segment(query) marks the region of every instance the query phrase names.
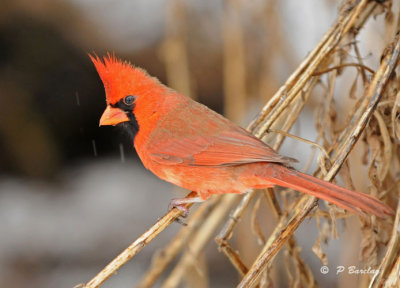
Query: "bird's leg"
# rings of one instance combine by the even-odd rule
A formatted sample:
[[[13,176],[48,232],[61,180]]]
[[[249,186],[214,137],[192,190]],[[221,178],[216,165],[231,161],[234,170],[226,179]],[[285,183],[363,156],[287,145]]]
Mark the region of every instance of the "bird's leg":
[[[188,209],[185,205],[184,207],[185,204],[196,203],[200,203],[205,201],[203,198],[199,197],[194,197],[190,198],[175,198],[170,201],[169,206],[169,210],[176,208],[182,211],[183,213],[182,217],[187,217],[188,213]]]

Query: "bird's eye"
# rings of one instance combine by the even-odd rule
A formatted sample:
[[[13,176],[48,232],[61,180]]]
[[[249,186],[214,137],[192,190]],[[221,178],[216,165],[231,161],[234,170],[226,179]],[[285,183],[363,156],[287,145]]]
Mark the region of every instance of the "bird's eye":
[[[136,98],[136,97],[132,95],[129,95],[124,98],[124,103],[127,105],[132,105]]]

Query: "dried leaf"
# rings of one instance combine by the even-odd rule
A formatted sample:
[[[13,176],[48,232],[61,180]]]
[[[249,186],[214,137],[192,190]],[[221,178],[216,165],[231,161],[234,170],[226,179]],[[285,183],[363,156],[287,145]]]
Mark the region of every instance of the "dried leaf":
[[[399,91],[396,96],[391,115],[392,126],[393,132],[393,136],[399,145],[400,143],[400,99],[400,91]]]
[[[352,84],[350,89],[349,96],[351,99],[355,99],[357,98],[356,95],[357,90],[358,76],[359,73],[357,73],[357,75]]]
[[[293,288],[294,278],[291,271],[290,262],[291,258],[288,252],[289,251],[285,251],[284,255],[284,259],[285,269],[287,276],[289,285],[288,286]]]
[[[389,170],[391,162],[392,156],[392,144],[389,133],[388,129],[382,117],[378,111],[374,111],[374,115],[375,117],[378,121],[381,137],[383,141],[383,150],[381,154],[383,154],[380,160],[378,171],[378,179],[381,183],[384,180]]]
[[[328,262],[326,254],[322,251],[321,243],[324,242],[326,243],[329,236],[329,225],[322,228],[320,224],[320,218],[316,216],[316,221],[317,227],[319,231],[319,235],[317,239],[312,248],[312,252],[319,258],[321,262],[324,266],[328,265]]]
[[[360,255],[361,260],[365,263],[367,267],[376,267],[378,262],[378,255],[377,236],[376,229],[370,219],[361,219],[362,227],[361,225],[362,237]]]

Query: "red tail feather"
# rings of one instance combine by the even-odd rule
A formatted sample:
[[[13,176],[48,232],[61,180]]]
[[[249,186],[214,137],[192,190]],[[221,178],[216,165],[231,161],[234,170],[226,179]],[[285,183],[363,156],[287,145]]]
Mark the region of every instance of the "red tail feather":
[[[281,186],[291,188],[306,193],[335,204],[345,209],[361,215],[365,212],[371,213],[379,217],[383,217],[387,214],[394,214],[394,211],[389,207],[381,202],[377,199],[369,195],[360,192],[352,191],[320,179],[285,167],[280,165],[281,169],[290,170],[288,171],[281,171],[284,173],[279,173],[279,177],[268,179],[271,182]]]

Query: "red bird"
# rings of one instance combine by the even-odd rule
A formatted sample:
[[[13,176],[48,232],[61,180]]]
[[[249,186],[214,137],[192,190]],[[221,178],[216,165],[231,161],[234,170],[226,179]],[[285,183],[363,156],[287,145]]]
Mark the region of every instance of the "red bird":
[[[386,214],[393,214],[393,210],[372,196],[343,188],[333,184],[297,171],[289,166],[292,159],[280,155],[266,144],[242,128],[203,105],[190,99],[163,85],[155,78],[148,75],[145,71],[120,60],[109,54],[101,60],[98,56],[90,56],[105,87],[107,106],[100,120],[100,125],[120,125],[126,128],[134,139],[134,145],[139,156],[145,167],[164,180],[198,193],[199,197],[172,200],[171,205],[177,207],[185,203],[201,202],[207,199],[211,194],[244,193],[254,188],[265,188],[277,185],[294,189],[317,197],[359,214],[364,211],[382,217]]]

